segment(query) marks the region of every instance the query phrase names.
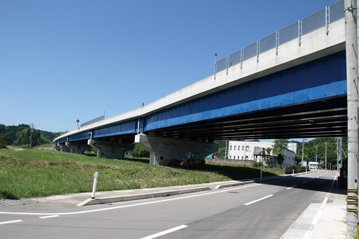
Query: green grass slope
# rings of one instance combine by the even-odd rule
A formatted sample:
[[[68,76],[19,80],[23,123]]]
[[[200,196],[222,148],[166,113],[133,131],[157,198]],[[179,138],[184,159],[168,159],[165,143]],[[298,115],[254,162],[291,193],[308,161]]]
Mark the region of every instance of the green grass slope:
[[[148,161],[138,160],[111,160],[47,150],[35,149],[26,150],[0,149],[0,198],[16,199],[21,198],[38,197],[70,193],[85,192],[91,192],[94,172],[98,171],[100,175],[98,183],[98,191],[144,188],[203,183],[235,179],[258,177],[259,173],[258,169],[238,166],[205,165],[201,168],[192,170],[159,166],[148,165]],[[271,172],[267,171],[264,175],[274,175],[283,171]]]

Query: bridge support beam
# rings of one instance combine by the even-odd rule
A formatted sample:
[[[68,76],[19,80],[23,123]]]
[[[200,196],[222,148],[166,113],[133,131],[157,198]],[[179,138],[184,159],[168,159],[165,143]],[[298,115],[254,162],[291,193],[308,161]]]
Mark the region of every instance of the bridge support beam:
[[[130,149],[133,145],[124,145],[119,143],[109,142],[91,139],[88,140],[88,145],[92,146],[93,147],[97,150],[97,157],[101,157],[113,159],[123,159],[126,151]]]
[[[65,146],[69,148],[71,153],[82,154],[84,154],[86,150],[88,147],[88,145],[87,144],[71,142],[67,142],[66,141]]]
[[[184,140],[154,136],[151,136],[143,134],[139,134],[135,136],[135,143],[140,143],[147,147],[151,149],[150,160],[150,164],[155,165],[168,165],[171,160],[177,160],[190,159],[199,160],[203,159],[208,155],[216,151],[218,147],[216,144],[196,141]]]

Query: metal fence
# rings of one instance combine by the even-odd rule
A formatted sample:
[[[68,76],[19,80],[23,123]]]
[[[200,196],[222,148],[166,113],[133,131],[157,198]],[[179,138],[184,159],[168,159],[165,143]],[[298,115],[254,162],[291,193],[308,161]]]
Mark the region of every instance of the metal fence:
[[[277,40],[276,42],[277,34],[278,33],[274,33],[266,37],[259,41],[259,49],[260,53],[262,53],[271,49],[275,48],[276,46]]]
[[[221,59],[216,62],[216,73],[224,70],[228,70],[229,67],[239,64],[253,57],[257,57],[257,62],[259,59],[259,55],[262,53],[272,49],[278,49],[279,46],[283,44],[293,40],[298,39],[298,44],[301,45],[301,36],[307,34],[323,27],[327,27],[327,32],[328,34],[329,24],[344,18],[344,0],[340,0],[311,15],[288,26],[246,47],[232,54]]]

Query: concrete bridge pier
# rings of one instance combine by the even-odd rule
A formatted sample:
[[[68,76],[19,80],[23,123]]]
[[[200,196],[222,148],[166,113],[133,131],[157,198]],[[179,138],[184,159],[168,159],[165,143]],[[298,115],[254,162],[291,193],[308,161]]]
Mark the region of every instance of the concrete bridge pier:
[[[65,146],[69,148],[71,153],[82,154],[84,154],[87,149],[88,149],[88,145],[83,143],[67,142],[66,141]]]
[[[155,165],[168,165],[171,160],[179,160],[190,159],[199,160],[203,159],[208,155],[218,150],[218,146],[216,144],[203,142],[178,139],[168,138],[156,136],[152,136],[143,134],[139,134],[135,136],[135,143],[140,143],[147,147],[151,149],[150,160],[150,164]]]
[[[132,145],[123,144],[112,142],[105,141],[95,140],[91,138],[91,139],[88,140],[88,145],[94,147],[97,151],[97,157],[101,157],[113,159],[123,159],[126,151],[130,149]]]
[[[66,152],[70,153],[71,151],[72,150],[68,147],[67,147],[65,143],[63,144],[59,143],[56,148],[58,150],[62,152]]]
[[[61,147],[59,142],[55,142],[57,143],[53,143],[53,149],[55,149],[57,151],[61,151]]]

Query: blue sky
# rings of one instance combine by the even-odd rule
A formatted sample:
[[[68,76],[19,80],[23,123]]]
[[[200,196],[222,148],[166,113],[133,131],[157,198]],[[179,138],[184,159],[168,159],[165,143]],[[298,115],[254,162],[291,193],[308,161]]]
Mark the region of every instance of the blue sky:
[[[143,102],[146,104],[212,74],[213,69],[214,53],[218,53],[221,58],[242,48],[334,2],[326,0],[277,0],[273,1],[261,0],[115,0],[0,0],[0,62],[1,104],[0,123],[8,125],[16,125],[21,123],[34,124],[35,128],[52,131],[63,131],[75,129],[77,117],[83,122],[101,115],[105,112],[107,118],[139,107]]]

